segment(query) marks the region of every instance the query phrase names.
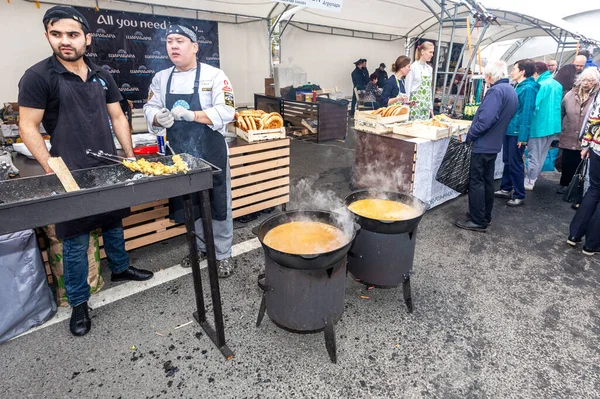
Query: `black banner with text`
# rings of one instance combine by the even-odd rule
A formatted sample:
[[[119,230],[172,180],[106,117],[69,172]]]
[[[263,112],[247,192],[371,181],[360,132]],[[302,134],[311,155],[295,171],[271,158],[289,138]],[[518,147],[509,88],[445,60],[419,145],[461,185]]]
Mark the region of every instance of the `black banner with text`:
[[[147,98],[150,84],[155,73],[172,65],[167,54],[165,32],[171,23],[184,23],[192,27],[196,31],[199,48],[198,57],[199,61],[219,68],[218,22],[164,16],[105,10],[96,11],[92,8],[75,7],[85,16],[88,21],[93,39],[87,54],[92,61],[111,73],[117,83],[124,98],[133,102],[136,108],[142,107]]]

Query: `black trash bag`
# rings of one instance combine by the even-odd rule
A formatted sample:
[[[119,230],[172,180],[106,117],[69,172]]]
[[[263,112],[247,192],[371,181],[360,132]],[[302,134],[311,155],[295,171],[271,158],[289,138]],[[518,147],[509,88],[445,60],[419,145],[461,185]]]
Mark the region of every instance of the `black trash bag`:
[[[583,197],[584,191],[584,185],[586,177],[587,171],[587,159],[582,159],[576,170],[575,174],[572,179],[567,189],[563,195],[563,201],[576,204],[580,204]]]
[[[470,170],[472,147],[471,143],[462,142],[455,137],[451,137],[448,147],[441,164],[436,175],[436,180],[450,188],[462,194],[468,192]]]

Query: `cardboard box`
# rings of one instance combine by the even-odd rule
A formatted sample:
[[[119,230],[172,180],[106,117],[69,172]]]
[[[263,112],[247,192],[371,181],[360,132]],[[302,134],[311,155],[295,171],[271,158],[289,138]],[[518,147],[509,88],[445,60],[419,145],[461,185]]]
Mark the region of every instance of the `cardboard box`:
[[[275,90],[274,78],[265,78],[265,95],[276,97]]]

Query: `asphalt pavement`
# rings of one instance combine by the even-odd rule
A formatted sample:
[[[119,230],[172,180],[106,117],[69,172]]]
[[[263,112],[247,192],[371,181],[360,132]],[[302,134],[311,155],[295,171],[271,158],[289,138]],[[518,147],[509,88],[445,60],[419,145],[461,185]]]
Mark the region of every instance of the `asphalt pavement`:
[[[237,273],[221,282],[227,341],[236,356],[228,362],[195,322],[189,324],[195,304],[190,273],[92,310],[92,331],[84,337],[72,337],[66,320],[0,345],[0,382],[2,398],[396,398],[600,398],[600,257],[588,257],[566,245],[568,225],[574,213],[556,192],[558,173],[544,173],[522,208],[508,208],[503,200],[496,200],[492,225],[487,233],[469,232],[452,226],[467,210],[466,195],[428,211],[419,226],[412,284],[414,313],[407,314],[400,288],[369,290],[347,276],[345,313],[336,325],[338,364],[330,363],[322,334],[294,334],[278,328],[266,317],[260,328],[255,326],[261,295],[255,280],[264,267],[264,254],[260,247],[236,257]],[[342,197],[349,192],[354,143],[352,131],[346,142],[331,141],[320,144],[297,141],[292,142],[292,209],[305,204],[315,192]],[[133,265],[159,271],[177,267],[187,248],[183,236],[130,252]],[[254,239],[251,230],[269,215],[248,224],[235,223],[234,245]],[[105,269],[105,293],[116,288]],[[205,283],[206,302],[210,304],[209,289]],[[207,284],[207,272],[202,270],[202,279]]]

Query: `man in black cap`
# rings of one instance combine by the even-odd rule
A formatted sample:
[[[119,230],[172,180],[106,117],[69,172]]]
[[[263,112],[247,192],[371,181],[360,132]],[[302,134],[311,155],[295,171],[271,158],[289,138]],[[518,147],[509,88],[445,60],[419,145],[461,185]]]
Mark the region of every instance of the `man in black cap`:
[[[353,118],[355,110],[357,99],[354,90],[355,87],[358,91],[364,91],[369,81],[369,76],[368,72],[366,68],[366,59],[361,58],[355,62],[355,69],[351,74],[353,86],[352,100],[351,109],[351,115]]]
[[[361,70],[365,87],[366,89],[366,85],[369,83],[370,79],[370,74],[367,68],[367,59],[362,59],[363,63],[363,66]]]
[[[377,77],[378,75],[378,86],[379,88],[383,88],[388,78],[388,75],[386,71],[386,67],[385,63],[381,63],[379,67],[376,71]]]
[[[86,49],[92,42],[88,21],[73,7],[57,6],[48,10],[43,17],[46,37],[53,51],[53,55],[28,69],[19,83],[20,135],[29,150],[47,173],[52,173],[47,160],[52,156],[61,157],[70,170],[102,166],[103,162],[86,155],[86,149],[101,150],[110,154],[117,154],[111,131],[116,135],[127,157],[134,157],[129,124],[119,104],[121,97],[119,89],[109,73],[91,62],[85,55]],[[64,282],[69,303],[73,309],[70,324],[70,331],[77,336],[85,335],[91,328],[87,302],[90,295],[88,281],[88,262],[87,253],[90,231],[101,228],[104,246],[112,273],[111,281],[136,280],[147,280],[153,276],[152,272],[131,267],[125,245],[121,219],[128,214],[128,209],[56,224],[57,237],[63,239],[63,254]],[[39,130],[40,122],[50,136],[52,147],[48,152]]]

